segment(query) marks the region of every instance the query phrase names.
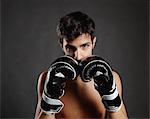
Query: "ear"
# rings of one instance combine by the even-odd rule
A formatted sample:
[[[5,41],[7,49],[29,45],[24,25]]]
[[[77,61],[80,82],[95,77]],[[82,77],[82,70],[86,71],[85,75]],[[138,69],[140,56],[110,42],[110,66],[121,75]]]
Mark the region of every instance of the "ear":
[[[63,48],[63,41],[62,39],[62,44],[60,40],[58,40],[58,42],[61,48]]]
[[[96,42],[96,37],[94,37],[93,42],[93,49],[94,49]]]

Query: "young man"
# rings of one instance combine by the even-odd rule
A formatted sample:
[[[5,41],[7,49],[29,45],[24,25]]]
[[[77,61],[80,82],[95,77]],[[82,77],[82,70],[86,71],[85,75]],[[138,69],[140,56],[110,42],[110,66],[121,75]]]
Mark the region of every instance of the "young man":
[[[118,74],[114,71],[111,68],[102,58],[96,57],[92,55],[94,47],[96,42],[96,38],[94,34],[95,32],[95,24],[93,20],[87,15],[81,12],[73,12],[61,18],[57,27],[57,31],[59,39],[60,44],[64,52],[65,56],[60,58],[53,62],[49,70],[41,73],[38,82],[38,102],[36,111],[35,116],[36,119],[49,119],[60,118],[77,119],[92,118],[96,118],[103,119],[101,118],[123,119],[127,118],[126,110],[123,102],[122,95],[122,87],[121,80]],[[104,69],[105,73],[101,71]],[[111,90],[114,89],[114,91]]]

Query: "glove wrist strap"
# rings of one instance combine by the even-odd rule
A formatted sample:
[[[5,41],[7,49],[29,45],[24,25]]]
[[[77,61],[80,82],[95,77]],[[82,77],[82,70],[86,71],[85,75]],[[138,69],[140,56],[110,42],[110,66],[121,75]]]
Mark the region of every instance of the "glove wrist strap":
[[[50,114],[59,113],[62,109],[64,106],[64,104],[58,99],[54,99],[50,98],[44,93],[43,92],[41,103],[41,109],[46,113]]]
[[[110,97],[108,98],[102,98],[102,101],[105,107],[108,112],[118,112],[122,106],[122,101],[119,95],[119,93],[114,99],[114,95],[111,99]]]

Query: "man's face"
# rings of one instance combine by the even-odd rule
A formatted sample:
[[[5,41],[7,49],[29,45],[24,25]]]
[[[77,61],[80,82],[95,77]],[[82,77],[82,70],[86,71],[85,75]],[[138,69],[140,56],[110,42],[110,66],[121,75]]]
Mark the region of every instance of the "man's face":
[[[85,58],[92,55],[92,52],[95,44],[96,38],[93,39],[93,43],[91,37],[89,34],[83,34],[81,35],[72,41],[71,42],[67,42],[64,38],[63,42],[63,46],[62,47],[65,54],[66,55],[68,55],[72,57],[78,61],[80,61]]]

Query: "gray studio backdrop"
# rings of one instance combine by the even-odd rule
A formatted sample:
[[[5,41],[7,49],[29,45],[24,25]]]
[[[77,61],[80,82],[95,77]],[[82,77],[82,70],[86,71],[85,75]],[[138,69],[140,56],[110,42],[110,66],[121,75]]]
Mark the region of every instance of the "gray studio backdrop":
[[[104,58],[105,58],[120,75],[122,79],[123,87],[123,98],[130,118],[149,118],[149,113],[148,70],[148,0],[2,0],[2,59],[1,102],[1,113],[3,118],[33,118],[37,101],[37,92],[36,87],[39,73],[47,69],[52,61],[63,54],[57,41],[56,26],[59,17],[64,15],[70,12],[79,10],[86,13],[94,19],[96,24],[96,31],[97,41],[96,48],[93,53],[99,55]]]

